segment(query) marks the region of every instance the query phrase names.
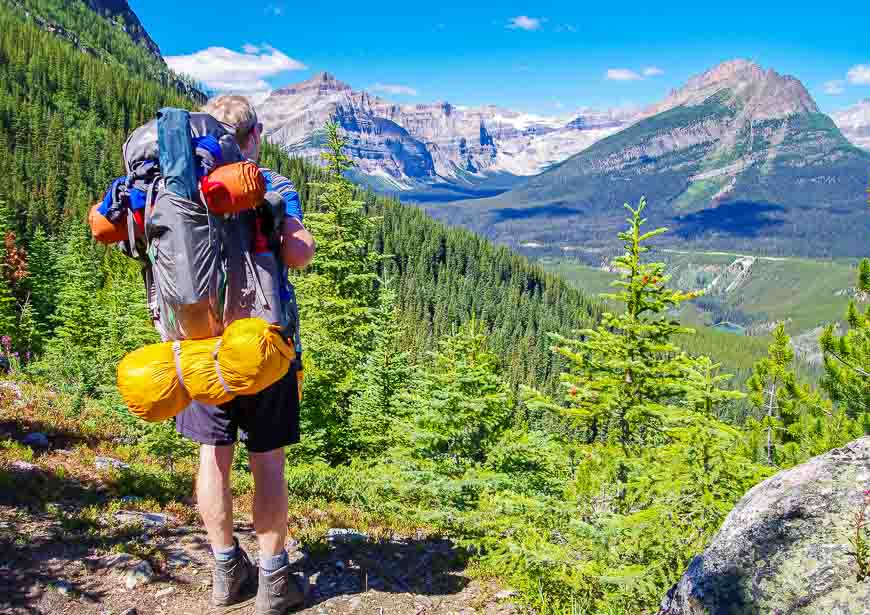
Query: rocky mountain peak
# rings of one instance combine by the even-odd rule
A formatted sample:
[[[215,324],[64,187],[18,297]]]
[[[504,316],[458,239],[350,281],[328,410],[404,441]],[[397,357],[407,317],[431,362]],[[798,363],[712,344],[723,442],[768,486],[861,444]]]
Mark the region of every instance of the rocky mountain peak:
[[[343,92],[351,92],[352,89],[350,85],[339,80],[329,72],[324,71],[307,80],[277,90],[272,94],[288,96],[303,94],[310,96],[327,96],[331,94]]]
[[[763,68],[756,63],[743,59],[734,59],[722,63],[710,69],[699,75],[691,77],[683,89],[700,89],[718,84],[728,86],[740,81],[759,81],[764,78],[765,72]]]
[[[296,155],[319,160],[319,147],[313,135],[330,119],[336,119],[348,135],[350,152],[356,158],[358,175],[370,178],[375,186],[392,190],[409,190],[435,181],[462,183],[485,181],[489,174],[531,175],[559,162],[626,124],[628,120],[611,118],[604,126],[597,117],[578,114],[578,126],[565,128],[568,119],[537,116],[492,106],[463,106],[440,100],[427,103],[401,104],[389,101],[364,90],[353,89],[325,71],[307,80],[274,91],[256,107],[269,139]]]
[[[745,119],[756,120],[776,119],[799,113],[816,113],[820,110],[804,86],[797,78],[787,75],[782,75],[771,69],[766,69],[755,63],[742,58],[724,62],[688,80],[684,87],[672,91],[666,100],[646,111],[646,117],[683,105],[692,106],[700,105],[715,95],[721,95],[720,102],[739,110]]]

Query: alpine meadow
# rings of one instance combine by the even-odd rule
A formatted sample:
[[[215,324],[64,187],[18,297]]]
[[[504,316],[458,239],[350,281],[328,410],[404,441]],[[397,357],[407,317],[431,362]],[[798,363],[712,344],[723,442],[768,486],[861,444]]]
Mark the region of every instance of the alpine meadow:
[[[870,597],[870,264],[867,244],[870,154],[856,146],[809,99],[784,120],[747,118],[761,96],[791,86],[791,79],[767,73],[765,85],[672,95],[667,106],[643,117],[610,115],[569,142],[567,128],[521,135],[490,129],[467,108],[449,111],[475,117],[460,173],[435,175],[461,158],[440,134],[427,142],[399,117],[413,106],[391,108],[391,119],[361,120],[388,107],[362,93],[340,90],[335,107],[306,107],[318,126],[291,122],[266,134],[260,163],[294,184],[317,249],[310,266],[288,272],[298,302],[302,365],[300,441],[285,448],[290,560],[313,585],[302,613],[514,613],[592,615],[771,613],[866,615]],[[94,240],[87,217],[115,179],[129,173],[121,153],[130,134],[168,107],[198,112],[214,93],[194,75],[175,74],[125,1],[0,0],[0,408],[0,613],[194,613],[208,598],[212,556],[195,501],[199,448],[178,434],[173,421],[145,422],[132,415],[118,384],[118,364],[132,351],[160,342],[143,282],[143,261]],[[705,202],[735,184],[734,202],[716,201],[725,213],[738,202],[785,213],[755,239],[706,222]],[[525,137],[541,152],[544,137],[566,148],[564,159],[506,179],[503,154]],[[228,498],[248,519],[257,508],[253,453],[235,448]],[[431,174],[413,178],[413,189],[487,197],[417,205],[394,187],[410,174],[407,150],[429,162]],[[282,117],[281,98],[338,95],[311,83],[271,94],[261,118]],[[405,165],[386,191],[372,160]],[[746,119],[727,154],[715,137]],[[657,178],[637,199],[626,196],[650,173]],[[251,545],[257,524],[244,522],[235,528]],[[803,224],[819,226],[819,243],[807,242]],[[776,199],[801,200],[793,211]]]

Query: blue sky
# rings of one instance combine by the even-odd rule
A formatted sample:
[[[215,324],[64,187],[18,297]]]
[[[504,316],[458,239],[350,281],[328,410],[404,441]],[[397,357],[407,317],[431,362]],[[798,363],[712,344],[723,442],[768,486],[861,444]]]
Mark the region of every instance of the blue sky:
[[[692,76],[722,61],[740,56],[801,79],[824,111],[833,111],[870,97],[870,3],[863,0],[837,0],[833,2],[770,1],[684,2],[653,0],[646,2],[535,2],[455,0],[418,1],[294,2],[279,0],[222,0],[176,3],[152,0],[130,0],[131,6],[174,66],[185,67],[215,88],[252,92],[299,81],[325,69],[356,88],[376,89],[387,98],[402,102],[447,100],[455,104],[491,104],[545,114],[556,114],[587,106],[600,108],[653,103]]]

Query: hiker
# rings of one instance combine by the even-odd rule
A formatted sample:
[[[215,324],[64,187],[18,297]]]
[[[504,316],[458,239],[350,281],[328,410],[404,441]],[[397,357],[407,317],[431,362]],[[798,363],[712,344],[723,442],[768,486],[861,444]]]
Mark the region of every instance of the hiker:
[[[298,359],[286,376],[257,395],[238,398],[220,407],[206,406],[195,402],[176,417],[176,430],[182,435],[200,444],[200,462],[196,486],[198,505],[214,554],[212,602],[218,606],[229,605],[245,597],[244,592],[256,582],[257,570],[233,534],[233,506],[230,479],[235,444],[240,438],[247,446],[254,483],[253,522],[259,545],[259,580],[255,611],[257,615],[284,615],[290,608],[303,606],[308,581],[290,574],[285,546],[288,514],[288,489],[284,474],[285,446],[299,442],[299,391],[297,387],[297,371],[302,366]],[[261,168],[271,195],[279,194],[283,199],[269,220],[258,214],[252,240],[259,285],[270,302],[283,310],[295,310],[295,298],[287,277],[287,268],[305,268],[313,258],[314,240],[303,224],[299,196],[288,179],[266,168]],[[250,102],[241,96],[221,96],[210,102],[203,110],[234,129],[236,140],[244,158],[259,162],[263,129]],[[295,315],[297,351],[301,351],[298,341],[298,320]],[[278,322],[281,316],[277,314],[267,320]]]

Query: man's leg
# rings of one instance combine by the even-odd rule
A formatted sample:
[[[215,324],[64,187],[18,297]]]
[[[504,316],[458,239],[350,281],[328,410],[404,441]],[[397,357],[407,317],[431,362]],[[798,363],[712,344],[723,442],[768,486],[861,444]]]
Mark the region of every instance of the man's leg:
[[[239,600],[245,588],[253,582],[256,572],[246,553],[238,546],[233,534],[233,513],[232,509],[231,472],[234,445],[201,445],[200,454],[200,464],[197,483],[197,497],[199,509],[215,556],[215,565],[213,573],[212,602],[220,606],[232,604]]]
[[[214,554],[215,561],[213,569],[212,602],[218,606],[230,605],[242,599],[246,588],[251,588],[256,576],[256,569],[233,535],[233,514],[232,507],[231,474],[234,446],[238,434],[237,415],[232,402],[219,407],[192,402],[190,406],[176,417],[176,428],[179,434],[200,444],[200,461],[196,487],[198,507],[205,526]]]
[[[238,398],[240,416],[244,418],[240,428],[249,453],[250,465],[255,485],[253,508],[253,519],[260,549],[259,585],[255,609],[255,615],[285,615],[289,609],[304,605],[308,584],[303,575],[291,574],[285,545],[288,519],[288,488],[284,473],[285,457],[284,447],[298,442],[299,412],[295,371],[291,369],[285,377],[255,396]]]
[[[303,606],[308,585],[307,579],[290,574],[287,551],[285,547],[288,513],[288,488],[284,474],[285,453],[283,447],[268,452],[250,453],[250,464],[255,484],[253,511],[254,526],[258,537],[260,551],[259,558],[260,568],[258,593],[256,603],[255,615],[285,615],[289,609]]]
[[[197,503],[211,544],[215,554],[234,550],[232,496],[230,480],[234,446],[230,445],[221,446],[201,445],[200,452],[200,463],[197,484]]]
[[[283,447],[267,452],[249,454],[251,470],[254,478],[255,490],[253,505],[253,517],[254,527],[258,537],[261,565],[265,563],[266,559],[284,555],[287,532],[288,506],[288,489],[284,474],[285,454]]]

